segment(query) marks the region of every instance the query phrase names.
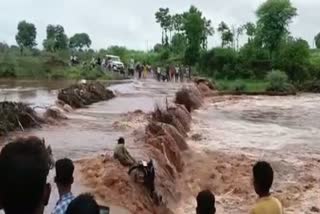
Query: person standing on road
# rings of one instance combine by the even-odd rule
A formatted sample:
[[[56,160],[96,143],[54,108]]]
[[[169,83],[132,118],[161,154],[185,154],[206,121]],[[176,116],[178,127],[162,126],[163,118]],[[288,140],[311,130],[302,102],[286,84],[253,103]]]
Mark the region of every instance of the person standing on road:
[[[175,71],[175,82],[178,82],[179,78],[179,73],[180,71],[179,66],[176,66]]]
[[[128,73],[129,76],[134,76],[134,59],[130,59]]]
[[[146,79],[147,78],[148,70],[148,65],[147,67],[146,63],[144,63],[143,70],[143,78]]]
[[[184,74],[185,72],[184,68],[180,65],[179,71],[181,72],[179,72],[180,78],[180,82],[183,82],[184,78]]]
[[[161,70],[160,66],[157,66],[157,75],[156,73],[157,77],[157,80],[160,81],[161,81]]]

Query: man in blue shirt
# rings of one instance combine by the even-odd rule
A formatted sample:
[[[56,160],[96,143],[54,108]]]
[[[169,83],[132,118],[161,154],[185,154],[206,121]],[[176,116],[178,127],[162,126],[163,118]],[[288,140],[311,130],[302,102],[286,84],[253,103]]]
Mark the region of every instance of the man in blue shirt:
[[[73,183],[74,179],[73,177],[74,167],[72,160],[66,158],[57,161],[55,166],[56,170],[55,182],[57,186],[59,194],[59,198],[53,211],[52,214],[63,214],[67,211],[68,206],[74,198],[74,197],[71,191],[71,187]]]

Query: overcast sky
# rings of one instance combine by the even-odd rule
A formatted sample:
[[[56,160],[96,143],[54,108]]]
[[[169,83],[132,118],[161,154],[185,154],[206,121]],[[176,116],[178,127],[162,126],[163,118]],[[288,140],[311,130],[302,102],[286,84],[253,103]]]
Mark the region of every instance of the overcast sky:
[[[129,48],[146,50],[148,46],[150,49],[154,44],[161,41],[161,30],[159,26],[155,21],[154,13],[161,7],[169,7],[172,13],[182,12],[187,10],[192,4],[199,8],[207,18],[211,19],[216,29],[219,22],[224,21],[228,24],[237,26],[245,23],[249,21],[255,21],[255,15],[254,13],[258,6],[264,0],[1,0],[0,7],[0,41],[4,41],[11,45],[15,43],[15,35],[17,31],[17,25],[19,21],[24,20],[34,23],[37,29],[37,42],[42,49],[42,42],[46,35],[46,26],[49,24],[61,24],[69,37],[76,33],[85,32],[89,34],[93,43],[92,47],[96,49],[105,48],[111,45],[117,45],[126,46]],[[313,38],[316,33],[320,32],[320,0],[292,0],[293,4],[298,10],[298,15],[290,26],[293,36],[305,38],[313,47]],[[217,32],[209,41],[209,46],[214,46],[220,43]]]

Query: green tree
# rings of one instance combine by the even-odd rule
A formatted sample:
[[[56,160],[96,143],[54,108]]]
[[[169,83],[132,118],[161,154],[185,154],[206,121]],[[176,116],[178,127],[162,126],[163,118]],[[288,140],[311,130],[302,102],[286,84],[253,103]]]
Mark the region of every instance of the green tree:
[[[163,47],[163,45],[158,43],[154,45],[153,51],[158,53],[162,51]]]
[[[72,48],[78,48],[80,51],[84,47],[90,48],[91,44],[92,43],[90,38],[88,34],[84,33],[78,33],[76,34],[70,38],[69,43],[69,47]]]
[[[211,20],[207,20],[204,16],[203,20],[204,28],[203,34],[201,39],[202,41],[202,45],[203,49],[207,49],[208,43],[207,37],[208,39],[208,37],[213,35],[214,33],[214,27],[213,29]]]
[[[3,53],[9,50],[9,48],[8,44],[0,42],[0,53]]]
[[[155,14],[157,24],[158,23],[159,23],[162,29],[162,44],[169,45],[168,31],[171,29],[172,25],[172,21],[171,17],[169,13],[169,8],[159,8],[159,12],[158,10]]]
[[[180,33],[183,29],[183,16],[180,14],[176,14],[172,16],[172,20],[173,28],[176,32]]]
[[[280,51],[277,65],[281,70],[285,71],[288,76],[290,81],[297,82],[301,83],[302,82],[306,80],[309,76],[308,70],[309,64],[310,54],[308,42],[302,39],[296,39],[292,38],[282,45]]]
[[[297,11],[295,7],[294,8],[289,0],[268,0],[260,6],[256,12],[258,18],[257,25],[257,35],[263,46],[269,50],[270,58],[273,58],[273,54],[278,51],[282,42],[284,38],[288,33],[288,26],[291,21],[293,17],[297,15]]]
[[[230,46],[232,43],[234,39],[234,35],[231,31],[227,24],[226,23],[222,21],[219,25],[218,28],[218,32],[220,32],[221,36],[222,45],[221,43],[222,48],[228,45]]]
[[[246,34],[248,37],[248,42],[251,42],[253,39],[255,35],[256,31],[256,27],[254,23],[250,22],[246,23],[243,27],[245,29],[246,33]]]
[[[186,37],[187,41],[187,45],[184,58],[185,64],[193,66],[197,62],[200,56],[201,46],[201,42],[203,41],[203,37],[205,29],[204,19],[202,18],[202,14],[196,7],[192,6],[191,6],[188,12],[183,13],[184,21],[183,30],[184,30]]]
[[[121,59],[125,59],[127,58],[127,54],[129,50],[126,47],[122,46],[110,46],[109,48],[108,46],[106,53],[107,51],[107,54],[119,56]]]
[[[315,44],[318,49],[320,48],[320,33],[319,33],[315,36],[314,41],[315,39]]]
[[[68,48],[68,39],[64,31],[64,28],[60,25],[55,25],[57,26],[52,25],[48,25],[47,28],[47,38],[43,41],[43,45],[46,50],[52,52],[54,52],[58,50],[64,50]]]
[[[186,48],[187,44],[187,40],[184,34],[180,33],[176,33],[172,38],[171,43],[171,48],[173,53],[178,54],[183,54]]]
[[[244,26],[240,26],[236,28],[235,32],[236,36],[235,34],[236,39],[235,37],[236,43],[236,49],[239,50],[239,41],[240,37],[243,33],[244,29],[245,31]]]
[[[35,25],[31,23],[27,23],[26,21],[20,21],[18,25],[18,32],[16,36],[16,41],[20,48],[21,54],[23,53],[23,49],[26,48],[30,48],[30,49],[37,45],[35,39],[36,41],[36,34],[37,34]]]

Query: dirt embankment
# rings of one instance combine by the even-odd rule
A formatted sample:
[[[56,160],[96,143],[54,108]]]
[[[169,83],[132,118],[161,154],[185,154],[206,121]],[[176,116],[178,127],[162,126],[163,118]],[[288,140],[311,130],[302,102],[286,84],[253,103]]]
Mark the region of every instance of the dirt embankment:
[[[145,160],[153,159],[156,170],[156,190],[162,196],[164,204],[161,206],[156,206],[152,201],[144,187],[134,182],[127,174],[128,169],[122,166],[109,154],[89,160],[83,160],[78,165],[85,184],[92,188],[94,193],[102,200],[120,206],[125,207],[133,213],[171,213],[170,207],[172,207],[181,200],[182,190],[187,187],[178,182],[181,175],[185,169],[185,162],[183,153],[188,151],[189,147],[186,141],[187,134],[190,130],[191,120],[191,111],[198,108],[202,105],[204,96],[198,88],[196,84],[187,88],[184,88],[177,92],[175,102],[170,104],[165,109],[157,108],[150,114],[146,115],[142,112],[138,111],[125,115],[126,120],[114,123],[114,127],[118,129],[134,129],[133,134],[134,142],[132,147],[138,147],[140,151],[135,155]],[[142,127],[145,129],[144,134],[135,130]],[[136,127],[134,123],[138,124]]]
[[[93,82],[89,83],[82,83],[76,84],[64,89],[60,90],[58,95],[58,99],[69,105],[74,108],[81,108],[86,106],[97,102],[111,99],[115,96],[113,92],[105,87],[102,83],[98,82]]]
[[[94,82],[86,84],[84,83],[80,84],[76,84],[64,89],[60,90],[58,96],[58,100],[55,105],[46,107],[37,106],[33,108],[29,105],[25,103],[19,102],[7,102],[9,101],[0,102],[0,136],[5,135],[12,131],[23,131],[28,128],[41,127],[42,124],[47,123],[52,125],[57,123],[61,120],[68,119],[65,113],[72,112],[74,108],[84,107],[85,106],[99,101],[106,100],[113,98],[114,96],[113,92],[107,89],[106,89],[104,85],[98,82]],[[38,108],[45,110],[40,113],[34,110]]]

